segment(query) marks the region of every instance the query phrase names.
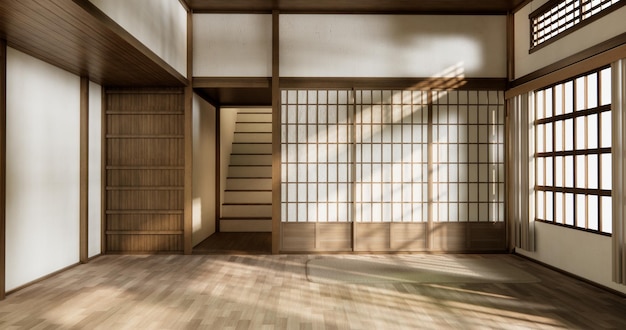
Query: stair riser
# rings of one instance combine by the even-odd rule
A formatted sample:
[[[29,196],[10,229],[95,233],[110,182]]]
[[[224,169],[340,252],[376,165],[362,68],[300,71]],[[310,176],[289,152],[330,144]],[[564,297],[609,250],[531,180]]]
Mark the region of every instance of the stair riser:
[[[272,220],[220,220],[220,231],[223,232],[272,232]]]
[[[272,190],[272,179],[227,179],[226,190]]]
[[[272,203],[272,191],[262,192],[238,191],[226,191],[224,197],[224,203]]]
[[[272,133],[240,133],[236,132],[234,138],[234,142],[241,142],[245,143],[256,142],[271,143],[272,141]]]
[[[236,126],[236,132],[266,132],[271,133],[272,131],[272,124],[270,123],[237,123]]]
[[[237,154],[256,154],[263,153],[272,154],[272,146],[270,142],[265,144],[233,144],[232,149],[232,153]]]
[[[266,123],[271,123],[272,121],[272,114],[270,113],[267,114],[263,113],[249,114],[251,113],[240,113],[237,117],[237,122],[241,122],[239,123],[245,122]]]
[[[222,205],[222,217],[227,218],[249,218],[268,217],[272,216],[272,205]]]
[[[238,178],[255,177],[260,177],[271,178],[272,174],[272,169],[270,166],[264,167],[237,167],[231,166],[229,169],[228,177]]]
[[[272,165],[272,155],[231,155],[230,164],[233,165]]]

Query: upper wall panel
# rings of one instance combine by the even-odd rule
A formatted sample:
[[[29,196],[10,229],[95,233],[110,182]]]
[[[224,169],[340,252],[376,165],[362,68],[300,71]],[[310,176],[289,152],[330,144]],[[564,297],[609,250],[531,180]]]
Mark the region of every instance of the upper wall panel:
[[[194,66],[193,75],[197,77],[268,77],[272,75],[272,16],[256,14],[193,14],[193,52]]]
[[[502,16],[364,15],[280,15],[280,74],[286,77],[423,77],[444,76],[489,77],[499,78],[506,77],[506,17]]]
[[[185,77],[187,74],[187,12],[180,2],[175,0],[89,0],[112,19]]]
[[[626,32],[626,7],[617,10],[557,40],[530,54],[530,25],[529,14],[536,10],[548,0],[536,0],[531,2],[520,10],[515,15],[515,79],[519,78],[587,49]]]

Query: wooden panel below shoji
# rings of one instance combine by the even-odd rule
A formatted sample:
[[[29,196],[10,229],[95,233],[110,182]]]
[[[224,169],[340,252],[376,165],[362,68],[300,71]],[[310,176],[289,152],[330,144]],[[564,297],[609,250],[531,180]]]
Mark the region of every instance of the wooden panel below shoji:
[[[459,252],[502,252],[506,250],[506,228],[504,222],[488,222],[440,223],[435,222],[431,231],[432,245],[432,251]]]
[[[281,251],[288,252],[344,252],[352,250],[352,223],[282,223],[281,228]]]
[[[108,89],[105,98],[106,118],[105,122],[106,188],[106,218],[105,223],[106,233],[106,253],[135,253],[182,252],[184,247],[184,171],[185,161],[184,138],[185,134],[184,119],[184,94],[182,89]]]

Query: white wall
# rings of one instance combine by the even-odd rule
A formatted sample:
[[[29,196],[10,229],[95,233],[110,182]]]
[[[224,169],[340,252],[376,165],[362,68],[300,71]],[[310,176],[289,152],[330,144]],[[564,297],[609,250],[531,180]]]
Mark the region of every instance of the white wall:
[[[187,76],[187,12],[178,0],[89,0],[96,6],[171,66],[184,76]]]
[[[88,255],[91,257],[101,254],[101,244],[102,220],[101,214],[102,208],[101,193],[102,185],[101,181],[102,159],[102,86],[92,82],[89,85],[89,188],[88,217],[89,221],[88,226],[89,231],[88,242]]]
[[[530,54],[529,55],[530,41],[530,22],[528,15],[545,3],[548,0],[535,0],[530,3],[520,10],[515,15],[515,78],[519,78],[598,44],[611,38],[626,32],[626,7],[623,7],[556,41]]]
[[[506,77],[506,16],[413,16],[391,15],[280,15],[280,46],[281,76],[322,77],[420,77],[445,76],[484,77]]]
[[[10,48],[7,52],[7,158],[6,263],[6,289],[10,290],[75,263],[79,262],[79,248],[80,108],[80,78]]]
[[[535,223],[536,252],[530,252],[517,248],[516,252],[520,254],[542,262],[610,288],[626,293],[626,287],[613,282],[611,278],[612,270],[612,254],[611,237],[605,236],[539,222]]]
[[[215,201],[215,189],[216,179],[215,175],[216,131],[216,112],[215,108],[194,93],[193,102],[193,113],[192,117],[193,127],[192,131],[193,147],[193,200],[192,221],[193,225],[192,238],[192,243],[194,246],[201,242],[215,232],[215,223],[216,225],[215,212],[216,208]]]
[[[231,76],[248,77],[270,77],[272,73],[272,15],[236,14],[193,14],[193,60],[194,66],[193,75],[199,77],[227,77]]]

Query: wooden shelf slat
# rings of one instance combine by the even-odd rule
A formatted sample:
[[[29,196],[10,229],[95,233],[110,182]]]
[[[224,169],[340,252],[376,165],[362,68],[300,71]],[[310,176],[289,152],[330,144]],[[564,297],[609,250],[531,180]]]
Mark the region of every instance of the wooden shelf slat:
[[[106,231],[106,235],[182,235],[183,231],[182,230],[172,231],[146,231],[142,230],[142,231],[110,230],[111,231]]]
[[[108,191],[158,191],[179,190],[184,190],[184,186],[107,186],[106,189]]]

